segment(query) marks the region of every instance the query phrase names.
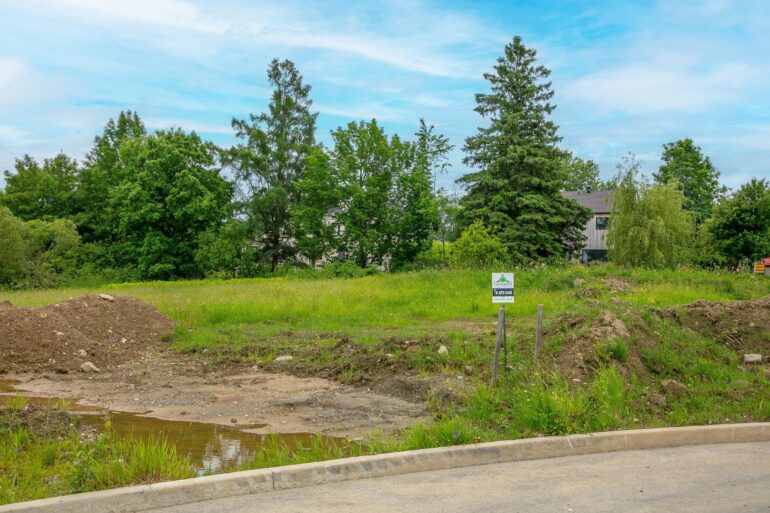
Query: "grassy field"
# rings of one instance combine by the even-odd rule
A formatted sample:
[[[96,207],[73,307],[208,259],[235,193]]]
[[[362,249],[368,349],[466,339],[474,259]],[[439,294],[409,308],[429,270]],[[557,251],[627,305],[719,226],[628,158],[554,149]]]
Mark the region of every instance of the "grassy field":
[[[180,351],[202,353],[222,364],[258,364],[269,370],[321,376],[427,402],[433,421],[390,436],[371,436],[362,452],[382,452],[519,437],[656,426],[770,420],[770,372],[764,365],[742,366],[742,348],[731,347],[720,333],[678,314],[671,308],[697,301],[755,300],[770,294],[770,279],[757,275],[698,270],[639,270],[602,266],[533,267],[515,270],[516,303],[507,307],[511,365],[494,386],[489,384],[497,307],[491,303],[491,279],[489,270],[438,270],[347,279],[284,278],[220,281],[159,282],[56,289],[0,292],[0,301],[9,300],[16,306],[41,306],[79,295],[103,292],[139,297],[178,322],[173,346]],[[245,466],[252,467],[329,458],[340,455],[341,447],[323,445],[320,439],[311,447],[295,455],[277,443]],[[729,340],[743,337],[751,347],[770,348],[770,312],[758,313],[764,316],[750,333],[739,331],[744,319],[727,318]],[[536,305],[545,307],[545,346],[540,360],[533,359]],[[283,353],[295,357],[290,363],[278,364],[272,360]],[[443,344],[448,354],[437,352]]]

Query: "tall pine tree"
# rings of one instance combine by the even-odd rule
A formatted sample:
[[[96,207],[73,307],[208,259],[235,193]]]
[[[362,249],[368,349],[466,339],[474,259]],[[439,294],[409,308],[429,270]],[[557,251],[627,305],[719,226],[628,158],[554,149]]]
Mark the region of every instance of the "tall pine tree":
[[[279,263],[293,257],[297,251],[291,213],[298,201],[299,195],[296,183],[303,175],[308,155],[315,146],[315,124],[318,113],[311,113],[310,86],[303,83],[302,76],[291,61],[274,59],[268,70],[268,80],[274,88],[268,112],[257,115],[251,114],[249,121],[233,119],[232,124],[237,137],[245,141],[229,150],[227,161],[232,167],[241,190],[243,210],[250,223],[253,240],[256,244],[261,261],[274,270]]]
[[[525,47],[518,35],[505,48],[505,55],[498,59],[493,71],[483,76],[491,85],[491,94],[476,94],[476,112],[489,120],[489,126],[478,129],[477,134],[466,139],[464,163],[479,170],[461,177],[458,181],[467,187],[467,194],[461,200],[461,222],[466,226],[480,219],[504,243],[515,262],[541,260],[577,251],[583,244],[582,230],[591,212],[559,194],[563,184],[563,153],[558,147],[557,127],[549,118],[555,107],[549,102],[554,94],[547,79],[551,71],[536,63],[536,50]]]

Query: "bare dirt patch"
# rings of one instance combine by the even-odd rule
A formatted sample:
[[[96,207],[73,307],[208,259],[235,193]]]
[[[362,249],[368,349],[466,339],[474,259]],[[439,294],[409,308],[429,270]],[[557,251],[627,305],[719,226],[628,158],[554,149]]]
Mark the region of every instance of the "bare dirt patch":
[[[406,427],[425,417],[424,406],[358,386],[346,386],[331,380],[334,375],[297,377],[240,364],[216,362],[210,356],[181,354],[170,348],[167,339],[173,333],[174,323],[151,306],[134,298],[88,296],[41,308],[18,308],[5,304],[0,307],[0,345],[2,370],[17,389],[33,396],[70,398],[83,406],[92,406],[117,411],[141,413],[154,418],[254,427],[255,431],[283,433],[303,432],[353,436],[379,429],[385,431]],[[78,370],[84,361],[92,361],[102,372],[85,373]]]

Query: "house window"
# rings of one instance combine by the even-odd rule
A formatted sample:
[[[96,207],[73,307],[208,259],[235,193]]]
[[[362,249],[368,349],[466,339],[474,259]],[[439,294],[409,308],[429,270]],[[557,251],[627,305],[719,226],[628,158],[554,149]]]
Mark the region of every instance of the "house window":
[[[610,217],[597,217],[595,218],[596,222],[596,230],[606,230],[608,226],[609,218]]]
[[[586,263],[593,261],[607,261],[608,254],[607,250],[590,250],[584,249],[581,253],[581,262]]]

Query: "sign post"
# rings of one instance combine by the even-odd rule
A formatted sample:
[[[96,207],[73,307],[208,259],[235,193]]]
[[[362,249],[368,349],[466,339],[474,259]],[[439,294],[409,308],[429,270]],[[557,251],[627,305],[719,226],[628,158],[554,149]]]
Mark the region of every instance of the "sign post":
[[[492,375],[492,383],[496,380],[498,373],[500,350],[502,347],[504,358],[504,369],[507,369],[507,347],[505,319],[505,303],[514,303],[514,277],[513,273],[492,273],[492,300],[493,304],[502,304],[498,313],[498,321]]]
[[[766,270],[766,266],[764,262],[757,262],[759,263],[755,263],[754,270],[755,274],[765,274]]]

